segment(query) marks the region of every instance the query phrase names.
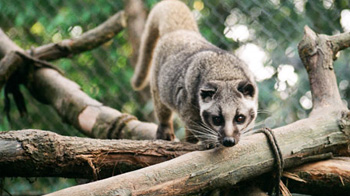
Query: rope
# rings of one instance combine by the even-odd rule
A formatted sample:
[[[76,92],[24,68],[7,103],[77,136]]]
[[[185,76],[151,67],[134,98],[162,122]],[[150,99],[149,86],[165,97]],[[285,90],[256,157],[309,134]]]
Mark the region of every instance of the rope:
[[[273,132],[270,128],[263,128],[256,133],[263,133],[265,134],[267,138],[271,148],[274,154],[276,162],[277,168],[275,180],[275,194],[276,196],[280,196],[279,185],[279,183],[281,179],[284,166],[284,160],[281,151],[279,147],[275,136]]]

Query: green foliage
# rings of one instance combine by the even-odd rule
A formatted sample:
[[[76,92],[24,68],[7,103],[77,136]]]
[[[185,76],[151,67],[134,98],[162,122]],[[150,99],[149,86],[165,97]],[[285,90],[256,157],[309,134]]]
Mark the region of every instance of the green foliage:
[[[42,193],[47,193],[57,191],[78,184],[74,179],[58,178],[5,178],[7,179],[3,179],[3,184],[6,190],[7,191],[13,194],[18,195],[42,195]]]
[[[204,37],[221,48],[231,51],[238,51],[248,44],[253,44],[259,48],[265,53],[266,57],[261,63],[266,67],[272,67],[276,70],[271,76],[259,82],[259,116],[258,121],[261,126],[276,127],[306,117],[310,109],[305,109],[301,104],[301,100],[308,100],[309,85],[306,72],[298,57],[297,46],[303,35],[303,25],[308,25],[318,33],[332,34],[343,31],[340,21],[341,12],[345,9],[349,9],[350,5],[348,0],[334,1],[333,5],[320,0],[312,1],[305,1],[281,0],[248,0],[244,1],[222,0],[218,1],[200,0],[185,0],[198,19],[200,30]],[[1,28],[20,46],[25,49],[62,40],[78,34],[80,29],[84,32],[95,27],[112,15],[123,8],[123,1],[102,0],[98,1],[89,0],[81,1],[47,0],[34,0],[28,1],[14,0],[8,1],[2,0],[0,4],[0,14]],[[65,72],[65,76],[79,84],[87,94],[108,106],[133,114],[142,120],[150,119],[150,113],[153,107],[150,100],[145,105],[140,105],[140,95],[132,90],[129,82],[132,75],[133,69],[129,61],[132,49],[126,38],[128,34],[124,31],[116,36],[113,40],[96,49],[65,59],[52,62]],[[13,103],[11,113],[13,120],[11,125],[4,116],[4,113],[0,113],[0,131],[33,128],[55,131],[64,135],[82,135],[71,126],[64,123],[52,108],[37,102],[26,89],[21,88],[24,93],[29,113],[27,117],[20,118]],[[348,51],[343,51],[334,65],[341,88],[341,94],[345,102],[349,101],[350,94],[348,77],[350,56]],[[22,180],[14,181],[6,178],[5,188],[13,193],[18,193],[24,190],[24,186],[30,186],[34,190],[40,190],[40,194],[55,190],[42,188],[51,186],[46,184],[36,185],[28,185]],[[235,40],[229,37],[224,31],[237,25],[243,25],[249,32],[249,37],[245,40]],[[282,80],[279,76],[282,65],[292,65],[297,76],[297,81],[294,85]],[[64,186],[59,178],[50,182],[59,189]],[[145,0],[146,7],[150,9],[158,0]],[[0,97],[0,109],[4,108],[3,104],[4,96],[2,91]],[[247,56],[252,59],[258,58],[256,52]],[[177,135],[184,134],[182,129]]]

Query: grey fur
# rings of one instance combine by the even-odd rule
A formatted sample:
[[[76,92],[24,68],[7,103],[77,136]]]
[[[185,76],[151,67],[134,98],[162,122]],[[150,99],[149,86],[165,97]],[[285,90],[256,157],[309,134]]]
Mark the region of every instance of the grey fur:
[[[140,54],[134,75],[132,79],[132,87],[138,91],[147,85],[149,73],[152,67],[152,72],[150,84],[157,117],[160,122],[156,138],[174,140],[174,133],[172,123],[172,111],[177,112],[186,126],[188,137],[194,141],[198,140],[215,145],[219,143],[226,145],[224,139],[233,138],[234,144],[238,142],[240,133],[253,123],[257,113],[257,87],[252,75],[245,64],[232,54],[218,48],[207,41],[200,35],[196,22],[187,6],[178,0],[166,0],[157,4],[152,10],[147,21],[141,42]],[[215,116],[221,116],[225,122],[219,126],[215,126],[213,120]],[[240,115],[245,115],[245,123],[236,122]]]

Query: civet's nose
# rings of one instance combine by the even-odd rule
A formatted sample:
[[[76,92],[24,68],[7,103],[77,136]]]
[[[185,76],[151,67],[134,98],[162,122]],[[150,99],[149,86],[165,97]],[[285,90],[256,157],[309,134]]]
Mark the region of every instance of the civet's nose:
[[[223,140],[222,145],[223,143],[223,146],[227,147],[231,147],[235,145],[235,139],[232,137],[225,137]]]

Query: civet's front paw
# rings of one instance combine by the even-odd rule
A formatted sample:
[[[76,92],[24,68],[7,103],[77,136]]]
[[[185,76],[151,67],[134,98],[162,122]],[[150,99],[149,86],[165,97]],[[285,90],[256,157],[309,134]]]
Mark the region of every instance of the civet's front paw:
[[[175,137],[173,129],[169,126],[165,125],[159,125],[157,130],[156,137],[158,139],[160,139],[172,141],[176,138]]]

